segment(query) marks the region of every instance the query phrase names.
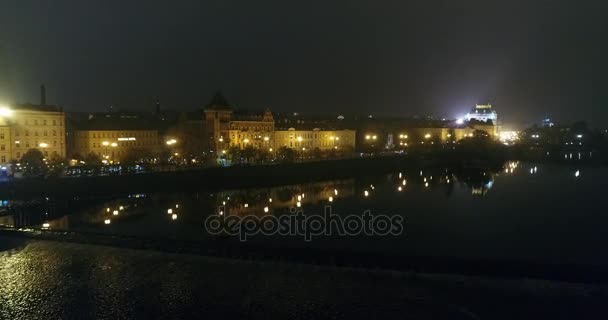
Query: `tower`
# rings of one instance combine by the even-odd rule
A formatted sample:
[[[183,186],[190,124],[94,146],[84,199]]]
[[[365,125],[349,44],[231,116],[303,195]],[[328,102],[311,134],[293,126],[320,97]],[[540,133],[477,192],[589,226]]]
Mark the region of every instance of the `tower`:
[[[218,153],[225,149],[229,144],[229,135],[231,115],[233,111],[232,108],[220,91],[217,91],[208,105],[204,108],[205,118],[204,120],[206,136],[209,140],[208,141],[209,150]]]

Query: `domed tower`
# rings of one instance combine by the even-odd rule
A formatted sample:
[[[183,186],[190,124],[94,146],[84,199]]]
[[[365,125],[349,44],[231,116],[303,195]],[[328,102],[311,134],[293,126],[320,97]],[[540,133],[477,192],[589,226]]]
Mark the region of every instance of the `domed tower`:
[[[233,109],[220,91],[217,91],[209,103],[204,109],[205,119],[204,118],[206,138],[208,139],[209,152],[210,151],[217,153],[229,146],[229,138],[230,122]]]

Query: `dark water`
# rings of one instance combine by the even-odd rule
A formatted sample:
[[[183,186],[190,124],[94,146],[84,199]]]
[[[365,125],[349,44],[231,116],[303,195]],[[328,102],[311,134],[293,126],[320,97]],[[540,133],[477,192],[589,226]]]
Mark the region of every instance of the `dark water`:
[[[608,238],[605,231],[608,227],[607,204],[608,170],[603,168],[588,168],[520,163],[506,163],[505,167],[492,170],[470,169],[466,170],[436,169],[396,172],[385,175],[259,189],[227,190],[215,193],[203,192],[179,193],[133,194],[111,199],[45,199],[24,203],[11,203],[12,209],[0,217],[0,224],[16,226],[126,235],[159,239],[174,239],[205,242],[212,236],[204,230],[204,220],[211,215],[240,216],[288,215],[293,209],[302,210],[306,215],[322,214],[328,205],[333,213],[341,215],[361,215],[368,210],[374,215],[401,215],[404,219],[404,233],[396,236],[317,236],[306,242],[302,236],[253,236],[249,241],[273,246],[335,248],[340,250],[466,258],[480,258],[602,265],[608,264],[608,254],[603,248]],[[226,241],[240,241],[235,237]]]

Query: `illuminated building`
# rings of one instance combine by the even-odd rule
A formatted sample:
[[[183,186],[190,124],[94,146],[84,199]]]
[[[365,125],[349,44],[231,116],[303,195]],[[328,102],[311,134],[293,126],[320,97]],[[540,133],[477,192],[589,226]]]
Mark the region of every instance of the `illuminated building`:
[[[495,110],[492,109],[492,105],[488,104],[477,104],[471,112],[467,113],[465,117],[467,121],[475,120],[485,122],[491,121],[495,125],[497,124],[498,116]]]
[[[204,122],[206,138],[208,137],[208,145],[210,150],[219,154],[231,147],[242,149],[249,146],[259,149],[270,149],[283,147],[294,148],[304,148],[325,150],[347,148],[355,148],[355,130],[326,130],[315,128],[297,130],[293,127],[282,129],[276,129],[274,116],[268,109],[262,113],[255,113],[234,111],[222,94],[217,92],[205,109],[205,118]],[[297,127],[302,127],[299,122]]]
[[[25,152],[31,149],[39,149],[48,160],[65,158],[66,153],[65,138],[65,114],[61,107],[46,105],[21,104],[19,105],[0,107],[0,163],[5,164],[12,160],[19,160]],[[46,102],[44,86],[41,89],[41,102]]]
[[[144,119],[123,117],[119,114],[110,114],[95,117],[94,115],[84,123],[80,123],[78,127],[74,132],[74,153],[78,154],[82,157],[86,157],[89,153],[94,153],[102,159],[111,162],[118,162],[123,158],[133,151],[145,152],[150,154],[157,151],[160,144],[158,130],[154,124]]]
[[[355,148],[355,141],[356,131],[352,130],[324,130],[317,128],[310,130],[297,130],[294,128],[290,128],[286,130],[278,130],[274,132],[275,141],[274,141],[276,148],[285,147],[296,149],[306,148],[312,150],[317,148],[321,150],[341,149],[352,150]]]
[[[241,149],[250,146],[257,148],[272,148],[274,139],[273,136],[275,123],[272,113],[268,109],[262,114],[247,114],[235,112],[231,118],[229,135],[230,141],[230,146],[235,146],[241,148]]]

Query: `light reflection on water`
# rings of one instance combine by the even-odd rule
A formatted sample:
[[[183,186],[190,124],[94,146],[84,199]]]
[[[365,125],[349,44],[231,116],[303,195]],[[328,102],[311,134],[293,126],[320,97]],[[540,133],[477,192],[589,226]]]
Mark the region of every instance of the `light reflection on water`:
[[[608,261],[608,257],[591,253],[593,248],[606,240],[603,224],[608,224],[608,218],[598,213],[598,208],[605,208],[608,204],[601,191],[607,187],[608,171],[602,168],[577,168],[510,162],[495,170],[471,168],[457,170],[444,168],[404,171],[385,175],[291,185],[277,187],[209,192],[136,194],[105,200],[45,199],[16,204],[12,214],[0,214],[0,224],[19,227],[45,227],[51,230],[66,230],[198,241],[204,241],[209,237],[203,229],[203,221],[210,215],[262,216],[290,214],[290,209],[297,208],[308,214],[322,214],[325,206],[331,206],[334,214],[362,214],[366,209],[375,214],[398,214],[406,217],[405,236],[398,238],[322,239],[311,244],[326,247],[355,247],[362,250],[384,250],[422,254],[504,256],[514,255],[520,258],[561,257],[565,254],[572,259],[598,259]],[[290,240],[271,238],[253,240],[291,245]]]

